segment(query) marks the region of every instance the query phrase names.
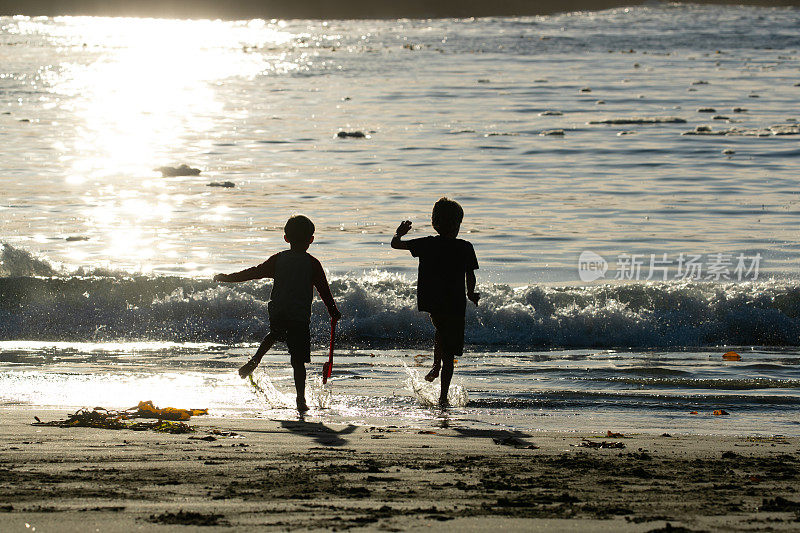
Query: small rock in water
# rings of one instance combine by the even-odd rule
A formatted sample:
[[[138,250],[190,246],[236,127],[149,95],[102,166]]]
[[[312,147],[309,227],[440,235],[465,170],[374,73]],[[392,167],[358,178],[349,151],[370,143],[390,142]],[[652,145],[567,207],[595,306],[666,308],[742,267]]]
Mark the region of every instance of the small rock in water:
[[[696,111],[699,113],[715,113],[716,111],[716,109],[709,107],[703,107],[705,108],[700,108]]]
[[[707,85],[710,83],[707,81],[703,80],[700,80],[692,82],[692,85]]]
[[[403,48],[408,50],[415,51],[419,50],[423,47],[422,46],[418,44],[408,43],[403,45]]]
[[[731,149],[725,149],[721,152],[725,155],[732,155],[736,153],[735,150]]]
[[[368,136],[364,132],[360,131],[354,131],[350,132],[344,131],[340,131],[336,134],[338,138],[365,138]]]
[[[17,120],[20,122],[27,123],[31,122],[30,119],[25,118]]]
[[[747,96],[750,98],[760,98],[760,95],[756,94],[751,94]]]
[[[76,236],[69,236],[65,238],[65,241],[70,242],[84,241],[88,241],[90,237],[86,236],[78,235]]]
[[[592,89],[588,87],[585,87],[579,90],[581,91],[579,92],[586,93],[592,92]]]
[[[545,111],[541,113],[539,113],[539,116],[559,116],[563,115],[563,113],[559,111]]]
[[[193,176],[196,176],[200,174],[201,170],[196,168],[192,168],[185,164],[181,164],[180,166],[176,167],[170,167],[166,166],[155,169],[156,171],[160,171],[162,173],[162,177]]]
[[[731,110],[735,113],[744,113],[748,111],[748,109],[740,107],[736,107]]]
[[[603,105],[607,103],[603,100],[599,100],[595,102],[595,105]]]
[[[800,134],[800,127],[796,124],[781,124],[777,125],[773,125],[768,128],[774,135],[796,135]]]
[[[223,182],[211,182],[207,184],[207,186],[212,187],[233,188],[235,187],[235,183],[230,181],[225,181]]]
[[[767,128],[753,129],[746,129],[733,127],[723,130],[714,131],[708,126],[697,126],[695,130],[682,133],[682,135],[711,135],[742,136],[766,137],[775,136],[800,135],[800,125],[796,124],[777,124]]]
[[[546,130],[541,132],[540,135],[545,136],[564,136],[565,134],[564,130],[562,129],[556,129],[554,130]]]
[[[591,121],[587,124],[597,125],[595,124],[609,124],[613,125],[632,124],[647,124],[670,123],[686,123],[686,120],[678,117],[634,117],[630,118],[607,119],[598,121]]]
[[[477,79],[478,83],[490,83],[490,80],[488,79]]]
[[[715,116],[711,118],[714,120],[730,120],[730,118],[726,116],[720,115],[715,115]]]
[[[617,133],[617,136],[623,136],[632,135],[638,133],[635,131],[621,131]]]

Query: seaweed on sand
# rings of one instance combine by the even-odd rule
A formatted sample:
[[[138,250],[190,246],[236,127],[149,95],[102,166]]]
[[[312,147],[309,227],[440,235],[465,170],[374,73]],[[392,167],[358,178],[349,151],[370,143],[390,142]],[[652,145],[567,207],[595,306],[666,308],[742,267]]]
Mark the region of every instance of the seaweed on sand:
[[[142,416],[135,412],[125,411],[112,411],[98,406],[91,410],[83,408],[72,414],[67,415],[67,419],[43,422],[38,419],[32,425],[38,426],[71,427],[86,427],[119,430],[125,429],[136,431],[144,431],[149,430],[177,434],[195,432],[195,428],[183,422],[159,419],[143,422],[134,422],[129,420]]]

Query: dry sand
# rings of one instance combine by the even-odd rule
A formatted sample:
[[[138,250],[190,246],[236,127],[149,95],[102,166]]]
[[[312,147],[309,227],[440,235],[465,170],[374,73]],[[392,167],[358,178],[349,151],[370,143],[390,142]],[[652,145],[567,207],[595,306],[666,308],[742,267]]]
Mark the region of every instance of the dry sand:
[[[196,433],[175,435],[144,431],[30,426],[35,415],[44,420],[64,419],[65,410],[0,409],[0,531],[87,531],[260,529],[271,530],[413,530],[433,527],[463,532],[500,528],[512,530],[601,531],[800,530],[800,439],[776,437],[669,436],[631,435],[619,438],[577,433],[522,434],[443,427],[433,432],[411,428],[335,426],[312,421],[282,421],[200,417],[192,420]],[[622,442],[624,449],[578,447],[585,438],[590,442]],[[209,434],[214,430],[237,433],[233,438]]]

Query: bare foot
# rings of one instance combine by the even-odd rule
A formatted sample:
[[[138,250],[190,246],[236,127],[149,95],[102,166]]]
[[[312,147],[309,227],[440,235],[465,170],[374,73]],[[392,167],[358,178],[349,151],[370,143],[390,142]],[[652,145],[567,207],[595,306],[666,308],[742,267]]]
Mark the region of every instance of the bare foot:
[[[304,399],[298,399],[297,402],[297,408],[298,412],[303,413],[309,410],[309,408],[306,403]]]
[[[440,371],[440,364],[436,363],[435,362],[432,368],[429,373],[425,376],[425,380],[429,382],[431,382],[435,380],[439,375]]]
[[[446,398],[442,398],[440,397],[438,404],[439,408],[444,409],[451,407],[451,406]]]
[[[243,379],[249,376],[255,370],[259,363],[260,362],[253,359],[250,360],[238,370],[239,376]]]

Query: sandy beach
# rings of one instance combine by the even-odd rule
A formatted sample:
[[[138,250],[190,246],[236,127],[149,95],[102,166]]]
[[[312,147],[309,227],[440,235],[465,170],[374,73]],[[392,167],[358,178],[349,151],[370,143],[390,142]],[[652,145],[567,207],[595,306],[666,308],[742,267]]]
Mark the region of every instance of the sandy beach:
[[[791,531],[800,527],[800,497],[797,493],[800,464],[800,438],[659,435],[605,435],[574,433],[529,434],[445,427],[433,431],[406,427],[336,426],[308,420],[284,421],[203,417],[193,418],[194,433],[175,435],[146,431],[31,426],[35,415],[43,421],[65,419],[66,411],[12,408],[0,410],[3,429],[0,439],[0,517],[4,531],[116,531],[199,528],[204,531],[251,528],[274,530],[412,530],[434,527],[446,530],[474,531],[497,527],[513,530],[651,531],[764,530]]]

